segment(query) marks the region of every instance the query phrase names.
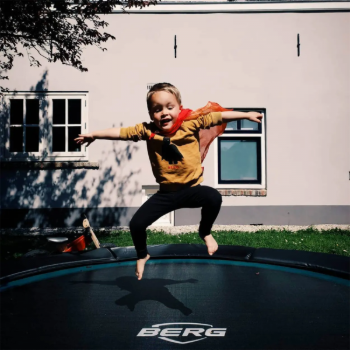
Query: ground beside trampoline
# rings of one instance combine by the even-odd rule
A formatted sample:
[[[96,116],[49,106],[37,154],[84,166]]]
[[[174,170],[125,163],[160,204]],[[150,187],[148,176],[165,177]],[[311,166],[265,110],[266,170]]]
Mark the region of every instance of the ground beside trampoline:
[[[213,234],[220,245],[230,245],[249,246],[257,248],[266,248],[298,250],[350,256],[350,231],[349,226],[344,225],[340,227],[336,225],[321,225],[324,227],[302,227],[303,229],[297,230],[298,227],[294,227],[290,230],[285,227],[275,227],[269,230],[265,227],[258,227],[240,226],[242,231],[226,230],[225,229],[233,228],[233,226],[222,227],[216,224],[213,228]],[[82,234],[82,229],[68,230],[52,230],[50,231],[36,233],[32,230],[24,234],[18,231],[11,235],[7,234],[2,234],[0,243],[1,253],[1,261],[17,258],[29,251],[34,249],[38,249],[45,244],[47,236],[68,236],[76,234],[78,235]],[[174,230],[168,233],[161,231],[159,227],[148,230],[148,244],[202,244],[197,233],[198,226],[187,226],[187,231],[181,233],[180,229],[184,231],[184,227],[177,227],[178,232]],[[97,228],[93,227],[94,231],[97,235],[101,243],[113,242],[116,246],[123,247],[133,245],[129,231],[125,229],[107,228]],[[87,249],[94,249],[93,244]]]

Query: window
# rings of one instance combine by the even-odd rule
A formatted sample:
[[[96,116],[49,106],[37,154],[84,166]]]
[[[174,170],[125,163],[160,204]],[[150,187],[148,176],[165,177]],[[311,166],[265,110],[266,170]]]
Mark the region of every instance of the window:
[[[174,211],[173,211],[164,215],[158,219],[154,222],[153,222],[151,226],[174,226]],[[153,195],[159,190],[159,185],[143,185],[142,188],[142,204],[144,203]]]
[[[38,160],[51,161],[87,160],[86,146],[77,145],[74,140],[79,134],[87,132],[87,92],[23,92],[17,93],[11,93],[6,95],[4,100],[5,106],[4,110],[5,126],[6,131],[4,135],[5,139],[5,149],[3,153],[4,160]]]
[[[265,139],[266,109],[260,109],[252,108],[250,109],[234,109],[241,112],[255,111],[263,114],[263,122],[260,124],[245,119],[233,121],[228,123],[224,133],[215,140],[215,151],[217,168],[216,171],[216,188],[241,188],[266,189],[266,182]]]

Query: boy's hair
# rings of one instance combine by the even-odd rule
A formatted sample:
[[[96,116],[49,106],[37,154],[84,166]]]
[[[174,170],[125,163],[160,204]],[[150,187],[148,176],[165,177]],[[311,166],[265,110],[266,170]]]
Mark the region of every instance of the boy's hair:
[[[151,110],[151,98],[154,93],[160,91],[164,91],[168,92],[172,94],[176,97],[177,102],[181,105],[181,96],[179,91],[176,87],[169,83],[158,83],[152,86],[152,87],[147,94],[147,106],[149,113]]]

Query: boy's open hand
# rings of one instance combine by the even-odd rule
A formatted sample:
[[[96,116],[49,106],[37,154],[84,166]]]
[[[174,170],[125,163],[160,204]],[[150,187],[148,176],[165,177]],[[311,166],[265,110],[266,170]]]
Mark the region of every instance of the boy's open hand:
[[[91,133],[87,133],[89,134],[79,134],[78,138],[74,139],[74,140],[77,144],[81,145],[85,143],[87,143],[86,147],[88,147],[95,139]]]
[[[263,115],[257,112],[247,112],[248,119],[247,117],[247,119],[254,122],[261,123],[261,119],[263,118]]]

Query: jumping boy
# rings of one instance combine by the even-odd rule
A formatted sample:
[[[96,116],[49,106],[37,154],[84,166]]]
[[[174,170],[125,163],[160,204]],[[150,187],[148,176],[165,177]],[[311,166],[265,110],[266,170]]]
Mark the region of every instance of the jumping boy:
[[[132,127],[113,128],[80,135],[74,140],[79,144],[85,144],[90,145],[95,139],[147,141],[147,147],[153,173],[159,185],[159,191],[143,204],[134,215],[130,223],[130,230],[137,254],[136,273],[137,278],[141,281],[146,262],[150,257],[147,250],[146,237],[146,228],[165,214],[180,208],[195,208],[202,207],[199,229],[199,235],[206,245],[210,256],[218,250],[218,245],[211,233],[212,226],[220,210],[222,201],[220,193],[215,188],[199,185],[203,180],[199,139],[199,131],[239,119],[247,119],[251,121],[261,123],[262,115],[256,112],[236,112],[232,111],[212,112],[190,120],[183,115],[190,110],[184,110],[181,104],[181,96],[179,90],[169,83],[160,83],[153,86],[147,94],[147,104],[150,117],[153,122],[138,124]]]

